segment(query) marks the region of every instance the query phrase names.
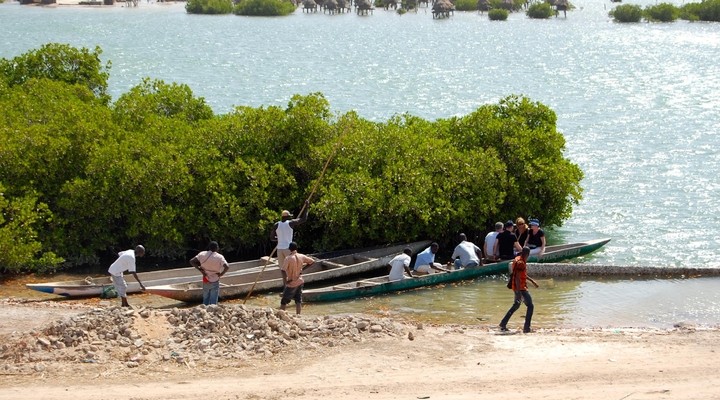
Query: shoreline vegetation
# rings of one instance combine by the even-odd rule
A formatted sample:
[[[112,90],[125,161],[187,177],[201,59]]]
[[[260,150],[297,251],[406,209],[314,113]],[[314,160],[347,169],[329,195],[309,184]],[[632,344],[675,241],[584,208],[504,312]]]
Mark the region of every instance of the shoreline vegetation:
[[[582,170],[564,156],[565,138],[556,128],[556,113],[545,105],[514,94],[463,116],[431,121],[405,113],[381,122],[370,121],[351,111],[336,115],[321,93],[293,96],[286,108],[238,106],[228,114],[218,115],[186,85],[146,79],[113,101],[106,92],[111,63],[100,63],[101,48],[81,49],[61,44],[49,44],[11,59],[0,59],[0,106],[4,111],[0,131],[4,149],[0,153],[0,263],[4,273],[43,272],[96,262],[142,242],[151,258],[172,260],[183,259],[212,240],[220,242],[223,253],[236,257],[256,258],[270,252],[269,230],[284,208],[297,213],[316,185],[308,222],[295,235],[304,252],[366,247],[431,238],[447,248],[461,231],[471,238],[480,237],[496,221],[521,216],[539,218],[545,226],[561,225],[582,197]],[[323,180],[320,173],[330,158]]]

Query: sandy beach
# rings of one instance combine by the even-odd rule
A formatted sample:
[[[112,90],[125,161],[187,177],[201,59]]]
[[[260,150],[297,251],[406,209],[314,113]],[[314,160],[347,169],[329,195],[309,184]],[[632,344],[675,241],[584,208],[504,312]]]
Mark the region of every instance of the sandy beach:
[[[26,342],[50,323],[98,308],[96,304],[4,300],[0,305],[4,317],[0,322],[0,335],[6,355],[0,362],[0,399],[44,399],[62,396],[76,399],[192,399],[206,397],[217,399],[320,399],[504,399],[521,396],[542,399],[720,399],[720,378],[715,368],[720,330],[683,326],[668,330],[638,329],[540,329],[530,334],[502,334],[490,325],[423,325],[407,321],[394,321],[397,332],[364,336],[358,341],[330,341],[304,346],[290,346],[271,355],[224,359],[201,359],[188,363],[158,360],[143,362],[130,368],[126,362],[109,358],[101,363],[55,360],[47,353],[40,362],[26,363],[8,356],[20,337]],[[167,333],[148,322],[142,332],[146,341],[150,335],[158,338]],[[303,314],[300,322],[320,317]],[[511,322],[512,328],[519,328],[520,318]]]

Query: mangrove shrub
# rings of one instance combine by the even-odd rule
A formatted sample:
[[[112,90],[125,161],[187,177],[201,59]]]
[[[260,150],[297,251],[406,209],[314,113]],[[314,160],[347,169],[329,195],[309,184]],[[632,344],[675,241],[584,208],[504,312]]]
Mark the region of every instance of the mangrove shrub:
[[[495,8],[488,11],[488,16],[489,20],[498,21],[504,21],[508,19],[509,13],[506,9]]]
[[[681,10],[674,5],[669,3],[661,3],[659,4],[646,6],[643,14],[646,20],[656,22],[673,22],[678,18]]]
[[[295,11],[296,7],[293,3],[288,0],[241,0],[235,7],[233,12],[237,15],[252,16],[283,16],[291,14]]]
[[[233,10],[233,4],[232,0],[188,0],[185,7],[187,12],[193,14],[230,14]]]
[[[554,11],[549,3],[541,2],[543,3],[535,3],[530,6],[526,12],[526,14],[529,18],[536,19],[547,19],[554,15]]]
[[[614,18],[613,19],[617,22],[625,23],[638,22],[642,19],[643,11],[640,6],[631,4],[624,4],[616,7],[609,12],[609,16]]]
[[[95,96],[97,86],[53,71],[22,79],[17,78],[17,68],[3,68],[0,81],[0,181],[0,271],[38,270],[96,262],[134,244],[143,243],[151,257],[182,259],[217,239],[227,256],[252,258],[269,253],[268,231],[283,208],[298,212],[306,198],[311,198],[310,221],[295,233],[306,252],[432,238],[440,241],[462,231],[472,235],[483,231],[493,222],[521,215],[539,217],[545,225],[559,225],[570,216],[573,207],[581,198],[581,170],[563,157],[565,139],[556,129],[556,114],[545,105],[512,95],[494,104],[483,105],[468,115],[432,121],[404,113],[376,123],[351,112],[335,114],[322,94],[294,95],[286,106],[255,107],[239,106],[227,114],[217,115],[188,86],[145,79],[111,104]],[[88,77],[103,72],[99,62]],[[67,53],[70,59],[86,50]],[[62,62],[49,67],[64,69]]]

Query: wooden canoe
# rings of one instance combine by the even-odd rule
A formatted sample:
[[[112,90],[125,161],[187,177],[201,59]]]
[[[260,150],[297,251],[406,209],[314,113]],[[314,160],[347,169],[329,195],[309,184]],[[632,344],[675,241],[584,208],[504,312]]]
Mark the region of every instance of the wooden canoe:
[[[508,273],[510,260],[487,264],[481,267],[466,268],[446,273],[436,273],[393,281],[389,281],[387,276],[360,280],[352,282],[313,289],[303,290],[303,301],[310,302],[335,301],[361,297],[377,295],[446,283],[472,279],[480,276],[493,275]],[[610,239],[601,239],[592,241],[554,246],[546,246],[546,252],[541,256],[531,256],[528,261],[538,263],[545,263],[561,261],[570,259],[588,254],[598,249],[610,241]]]
[[[318,258],[314,264],[303,271],[303,278],[306,284],[310,283],[343,278],[370,272],[381,268],[385,268],[391,259],[402,252],[405,247],[410,247],[414,254],[430,245],[431,241],[420,241],[407,244],[381,247],[331,258]],[[276,263],[272,268],[268,268],[262,272],[257,271],[231,276],[224,276],[220,282],[220,299],[227,299],[240,297],[248,294],[251,289],[255,293],[272,290],[279,290],[283,288],[282,276],[279,268]],[[191,282],[152,286],[147,286],[147,292],[185,302],[193,303],[202,302],[202,280],[198,280]]]
[[[105,289],[112,286],[112,281],[110,275],[98,277],[88,277],[84,279],[64,281],[30,284],[26,284],[27,288],[46,293],[70,297],[88,297],[101,295]],[[145,286],[162,285],[186,282],[198,279],[201,275],[199,271],[193,267],[185,267],[172,269],[136,273]],[[267,262],[270,269],[273,265],[277,269],[277,262],[274,258],[267,261],[266,257],[261,259],[231,263],[225,276],[231,276],[252,271],[259,271]],[[125,278],[128,285],[127,293],[134,293],[142,290],[131,274],[125,273]]]

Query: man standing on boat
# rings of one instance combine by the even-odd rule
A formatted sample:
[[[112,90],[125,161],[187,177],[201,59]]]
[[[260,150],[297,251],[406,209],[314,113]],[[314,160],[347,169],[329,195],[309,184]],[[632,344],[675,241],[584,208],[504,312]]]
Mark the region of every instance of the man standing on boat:
[[[441,264],[435,262],[435,256],[439,248],[439,244],[433,241],[430,246],[423,251],[417,255],[415,263],[413,269],[416,273],[425,275],[433,272],[433,270],[441,271],[445,272],[449,272],[447,269],[443,268]]]
[[[388,278],[389,281],[395,281],[405,279],[404,272],[407,272],[410,277],[414,278],[410,265],[412,253],[412,249],[408,248],[405,248],[402,253],[393,258],[389,263],[390,267]]]
[[[521,252],[511,263],[511,288],[514,292],[514,302],[500,323],[500,330],[504,332],[508,332],[507,324],[514,313],[520,306],[521,302],[525,302],[527,308],[523,330],[524,333],[531,333],[531,322],[534,310],[534,305],[527,287],[527,281],[529,281],[537,288],[538,284],[531,278],[527,274],[527,260],[530,254],[530,248],[524,247]]]
[[[219,297],[219,279],[228,271],[229,267],[224,256],[219,253],[219,244],[215,241],[211,241],[208,247],[208,251],[201,252],[190,260],[190,264],[201,272],[203,276],[203,305],[217,304]]]
[[[300,315],[302,307],[302,293],[304,281],[302,277],[302,270],[315,262],[312,258],[297,252],[298,245],[294,242],[290,242],[289,247],[290,253],[285,259],[281,267],[284,287],[281,302],[280,309],[285,310],[286,306],[291,300],[295,300],[296,310],[296,314]]]
[[[289,246],[293,240],[294,232],[294,228],[303,223],[307,220],[309,208],[309,202],[307,199],[304,204],[303,210],[299,218],[293,219],[293,215],[287,210],[283,210],[281,214],[281,221],[276,222],[273,226],[270,236],[271,241],[277,242],[277,253],[278,265],[282,266],[285,259],[290,253]]]
[[[473,243],[468,241],[465,234],[461,233],[459,236],[461,242],[456,246],[451,257],[454,261],[454,264],[457,269],[472,267],[482,266],[482,252],[480,248]]]
[[[145,287],[139,278],[136,272],[136,257],[143,257],[145,253],[145,248],[141,245],[137,245],[135,248],[118,253],[118,259],[109,267],[108,272],[110,273],[114,287],[121,299],[121,306],[126,308],[130,306],[127,300],[127,284],[122,273],[126,271],[131,273],[144,292]]]

